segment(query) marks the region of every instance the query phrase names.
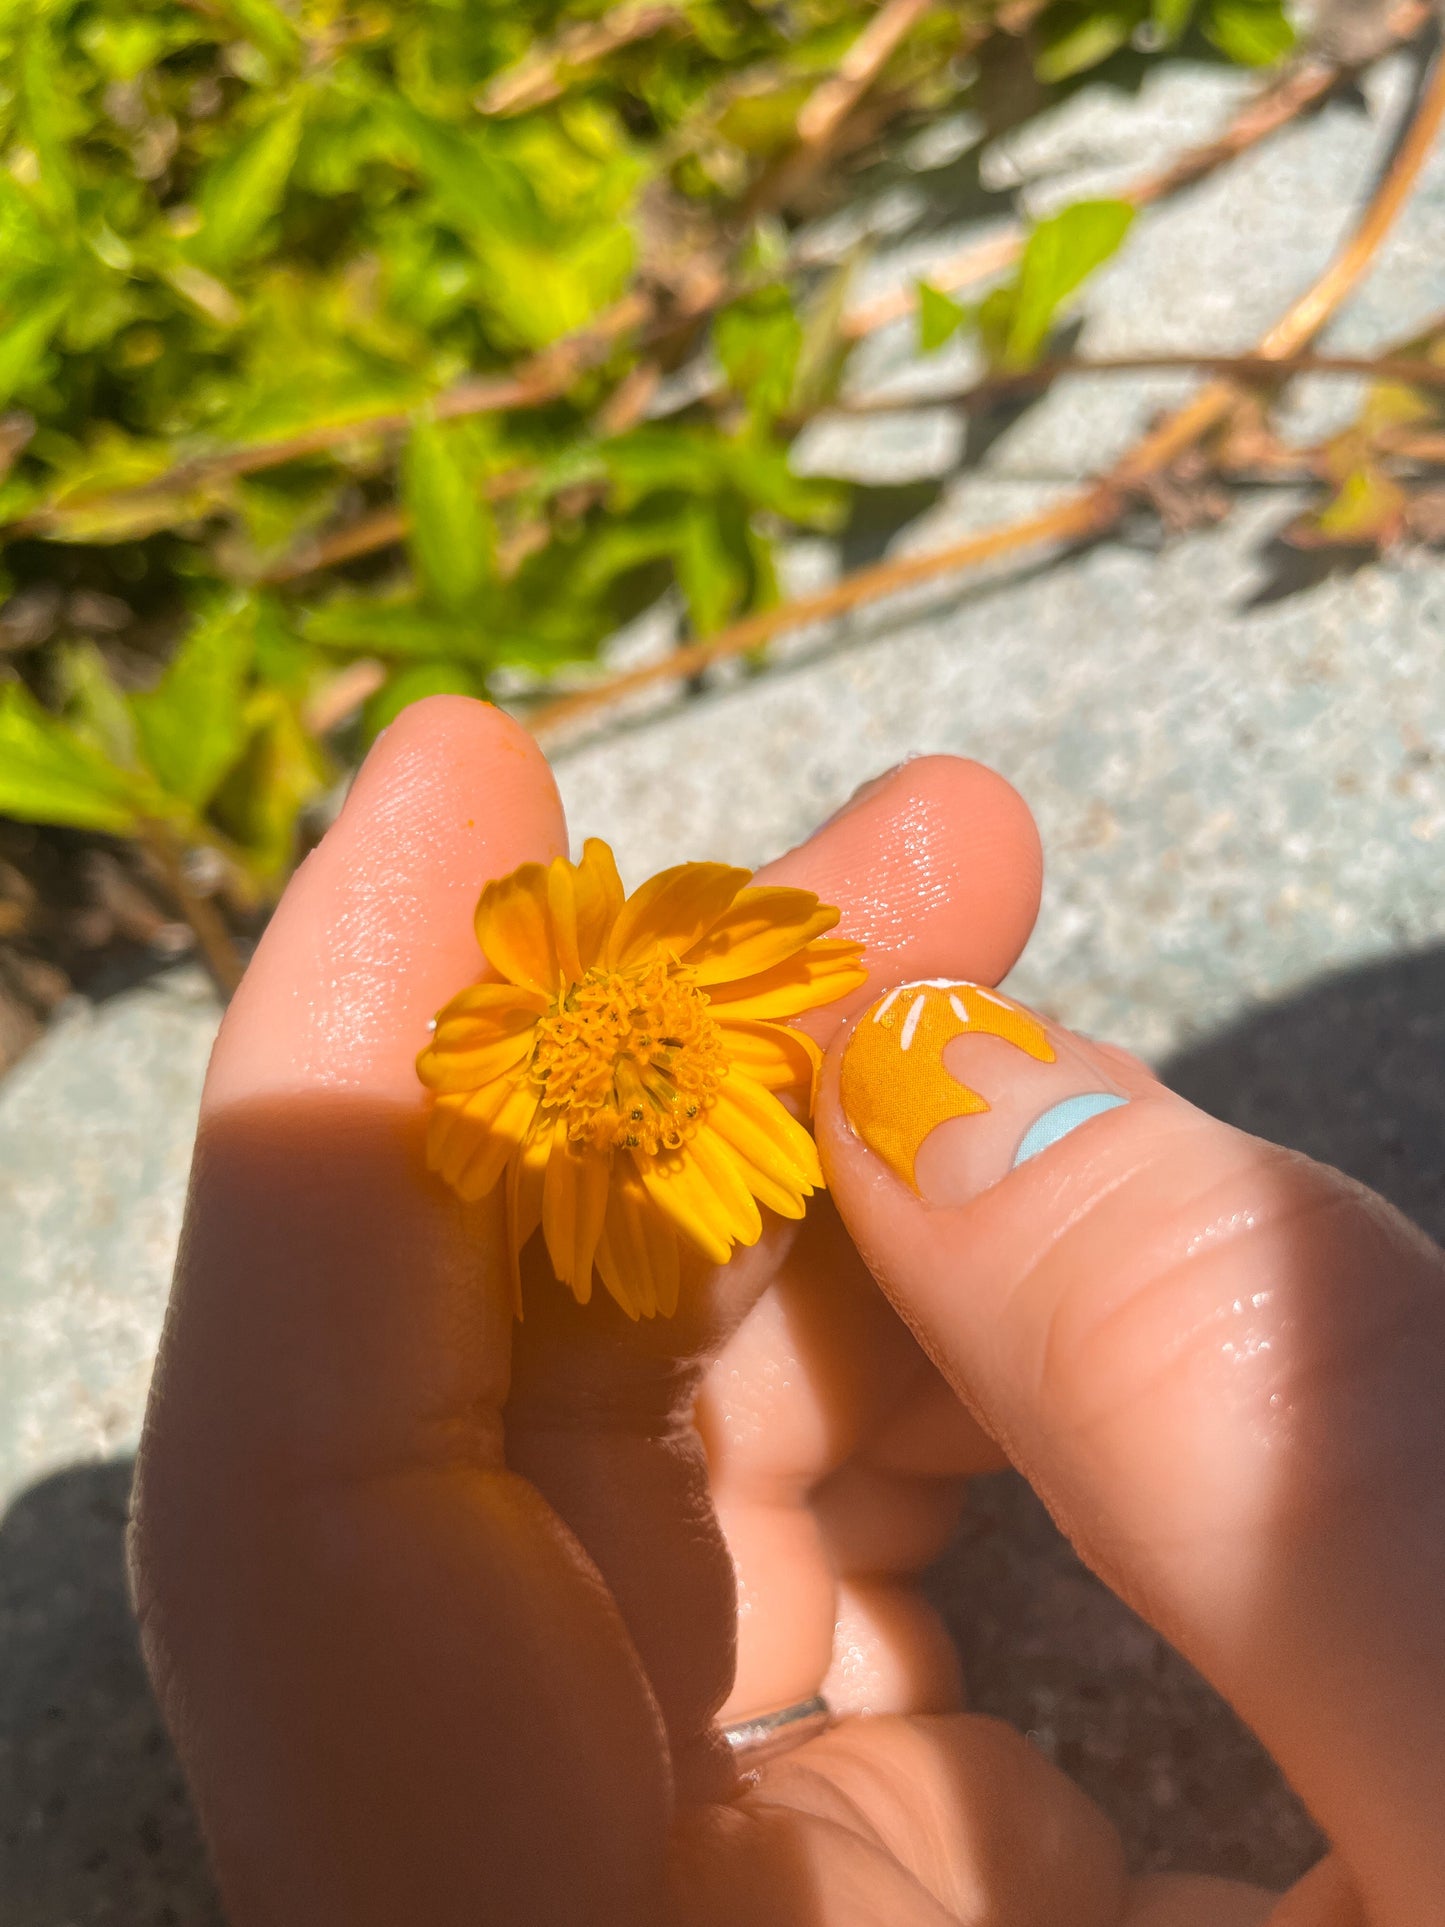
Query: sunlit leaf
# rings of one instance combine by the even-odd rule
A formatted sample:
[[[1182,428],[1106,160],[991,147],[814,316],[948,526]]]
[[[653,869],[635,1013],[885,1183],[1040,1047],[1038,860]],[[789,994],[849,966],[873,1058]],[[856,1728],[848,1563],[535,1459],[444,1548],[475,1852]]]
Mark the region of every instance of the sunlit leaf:
[[[491,513],[481,494],[481,477],[464,458],[465,443],[458,432],[425,417],[416,423],[408,440],[402,471],[403,496],[411,518],[409,545],[419,573],[431,598],[446,610],[459,611],[472,603],[495,571],[495,533]]]
[[[725,501],[714,506],[697,505],[682,518],[675,558],[678,580],[694,632],[703,637],[716,631],[733,615],[746,596],[752,576],[752,560],[745,517],[736,506]]]
[[[217,11],[230,19],[242,35],[260,49],[282,62],[292,62],[300,49],[300,34],[288,12],[274,0],[218,0]]]
[[[1052,11],[1043,28],[1043,45],[1034,62],[1039,80],[1055,84],[1091,69],[1128,44],[1137,27],[1147,15],[1148,0],[1123,0],[1122,4],[1091,8],[1075,4]]]
[[[1149,19],[1160,42],[1171,47],[1181,38],[1193,17],[1198,0],[1151,0]]]
[[[42,708],[20,684],[0,685],[0,815],[24,821],[123,835],[136,834],[149,797],[145,784],[131,772],[117,767],[102,752]]]
[[[296,155],[303,123],[301,99],[288,101],[211,168],[200,188],[199,201],[201,224],[195,246],[209,264],[223,266],[232,262],[249,248],[280,208]]]
[[[1210,0],[1202,25],[1205,37],[1230,59],[1242,65],[1257,67],[1268,66],[1283,58],[1295,46],[1296,34],[1280,0]]]
[[[980,324],[989,358],[1004,368],[1025,368],[1039,357],[1060,309],[1083,282],[1119,248],[1136,214],[1130,204],[1109,199],[1077,202],[1035,225],[1029,235],[1015,276],[1006,288],[992,291],[980,308]]]
[[[780,284],[762,289],[726,307],[715,317],[712,346],[731,388],[743,397],[756,419],[769,423],[788,408],[804,332],[787,289]]]
[[[197,619],[182,640],[156,689],[131,699],[140,747],[146,762],[163,788],[201,810],[239,755],[245,739],[241,697],[253,652],[253,614],[248,605],[223,605]]]
[[[73,730],[116,767],[130,771],[138,766],[138,751],[134,712],[123,691],[118,686],[102,653],[92,642],[80,641],[66,645],[61,657],[62,678],[65,691],[65,720]]]
[[[382,600],[359,596],[344,596],[307,613],[302,627],[305,638],[317,646],[379,656],[385,659],[421,658],[430,660],[463,656],[484,659],[486,651],[472,625],[424,606],[414,599]]]
[[[1399,539],[1405,528],[1409,498],[1404,489],[1366,458],[1346,474],[1335,496],[1320,512],[1297,521],[1288,532],[1288,540],[1296,547],[1387,548]]]
[[[921,279],[917,284],[918,335],[920,352],[929,355],[944,345],[958,330],[967,318],[968,310],[943,291]]]
[[[332,773],[323,754],[305,730],[294,707],[280,691],[256,690],[246,702],[243,718],[244,750],[213,801],[212,813],[224,832],[242,848],[256,877],[267,886],[278,884],[295,860],[298,823],[302,810],[323,792]]]
[[[428,696],[440,694],[458,694],[484,698],[487,692],[484,678],[464,663],[452,661],[413,664],[398,671],[368,700],[363,713],[363,735],[369,742],[407,706]]]
[[[0,405],[8,402],[37,376],[51,340],[70,303],[69,288],[60,277],[42,272],[10,290],[5,319],[0,319]]]

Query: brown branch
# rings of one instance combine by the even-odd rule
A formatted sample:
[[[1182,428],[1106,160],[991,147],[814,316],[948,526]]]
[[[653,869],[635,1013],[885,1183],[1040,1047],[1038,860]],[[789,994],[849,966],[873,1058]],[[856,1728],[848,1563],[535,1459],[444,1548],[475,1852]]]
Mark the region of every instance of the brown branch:
[[[367,439],[387,439],[406,433],[415,418],[416,410],[393,410],[320,425],[292,436],[191,457],[145,484],[107,494],[71,498],[63,509],[41,510],[9,525],[10,534],[43,533],[74,510],[137,501],[197,487],[206,482],[255,473]],[[646,320],[652,312],[651,298],[634,289],[589,328],[557,342],[506,376],[465,378],[429,404],[435,419],[450,420],[513,409],[538,407],[564,394],[580,374],[610,353],[618,338]]]
[[[672,27],[689,28],[686,17],[675,5],[618,6],[596,21],[576,23],[551,42],[531,50],[519,63],[495,77],[475,98],[477,112],[491,117],[524,113],[557,98],[578,70],[594,64],[626,46]]]
[[[186,875],[182,853],[169,826],[158,822],[145,822],[138,839],[149,854],[192,933],[224,1000],[228,1000],[240,983],[245,968],[225,922],[212,900],[196,891]]]
[[[256,581],[269,585],[292,581],[405,540],[411,529],[411,515],[399,505],[387,505],[327,534],[309,537],[259,573]],[[498,472],[487,480],[484,491],[487,501],[495,503],[519,493],[535,479],[537,471],[527,466]]]
[[[662,659],[540,707],[529,719],[533,731],[543,736],[583,714],[657,682],[695,674],[721,660],[745,653],[783,632],[849,610],[921,582],[956,573],[1012,552],[1099,536],[1115,525],[1133,497],[1222,421],[1239,393],[1232,381],[1216,379],[1154,427],[1100,479],[1041,514],[985,531],[930,554],[908,557],[853,573],[827,590],[762,611]],[[1392,161],[1344,248],[1262,339],[1256,354],[1273,369],[1301,352],[1364,275],[1380,245],[1402,209],[1445,121],[1445,54],[1437,53],[1430,77]]]
[[[1357,69],[1307,57],[1248,101],[1222,134],[1187,151],[1161,170],[1150,173],[1118,191],[1116,198],[1142,209],[1189,187],[1266,139],[1324,99]],[[955,293],[1011,266],[1023,248],[1022,228],[980,242],[929,271],[928,280],[939,289]],[[856,340],[910,314],[916,306],[916,292],[912,287],[895,290],[854,311],[844,322],[845,333]],[[1422,0],[1401,0],[1389,17],[1380,51],[1413,39],[1431,19],[1431,8]]]
[[[1062,377],[1161,371],[1191,371],[1220,374],[1240,383],[1259,380],[1278,381],[1308,374],[1394,381],[1407,386],[1445,389],[1445,363],[1407,355],[1355,356],[1302,352],[1281,359],[1261,353],[1220,354],[1203,351],[1166,351],[1095,357],[1068,355],[1052,357],[1027,370],[991,375],[976,383],[951,390],[831,403],[825,412],[853,417],[869,417],[938,406],[955,406],[965,409],[983,408],[1011,396],[1045,388]]]

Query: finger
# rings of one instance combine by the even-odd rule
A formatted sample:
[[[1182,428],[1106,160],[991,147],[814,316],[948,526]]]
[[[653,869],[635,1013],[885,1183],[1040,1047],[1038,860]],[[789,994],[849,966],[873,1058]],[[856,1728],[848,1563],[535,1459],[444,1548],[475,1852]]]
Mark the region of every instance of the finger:
[[[673,1877],[688,1927],[712,1927],[739,1920],[781,1927],[800,1921],[1007,1924],[1021,1927],[1118,1927],[1127,1889],[1120,1837],[1098,1809],[1019,1735],[995,1720],[952,1715],[941,1718],[849,1720],[763,1769],[758,1785],[727,1811],[697,1816],[682,1828]]]
[[[836,1203],[880,1281],[952,1380],[1035,1483],[1085,1557],[1231,1698],[1280,1759],[1385,1920],[1420,1927],[1445,1911],[1445,1733],[1445,1645],[1438,1634],[1445,1587],[1445,1258],[1389,1206],[1340,1175],[1215,1123],[1137,1069],[963,987],[873,1006],[829,1058],[818,1114],[819,1143]]]
[[[493,1208],[460,1206],[424,1171],[422,1094],[411,1066],[431,1013],[479,967],[470,914],[484,879],[560,849],[564,826],[552,779],[526,734],[489,707],[444,697],[406,711],[373,750],[336,825],[287,890],[221,1030],[206,1087],[185,1236],[140,1462],[133,1557],[146,1652],[195,1791],[235,1927],[356,1927],[564,1919],[577,1863],[586,1865],[595,1916],[634,1922],[655,1910],[669,1802],[655,1708],[633,1646],[594,1571],[556,1517],[502,1462],[499,1408],[507,1389],[510,1312],[497,1266]]]
[[[790,1299],[792,1323],[847,1329],[845,1347],[829,1339],[838,1390],[826,1424],[897,1396],[917,1351],[829,1218],[825,1200],[816,1200],[804,1226],[773,1222],[762,1242],[719,1271],[694,1270],[674,1318],[633,1324],[607,1300],[581,1307],[547,1280],[540,1252],[527,1284],[527,1315],[514,1340],[512,1389],[506,1412],[508,1462],[537,1486],[587,1549],[618,1603],[658,1697],[680,1800],[719,1796],[732,1786],[733,1770],[717,1738],[715,1717],[728,1691],[748,1691],[753,1656],[762,1654],[813,1693],[831,1661],[834,1618],[833,1576],[802,1497],[808,1481],[791,1489],[787,1505],[735,1510],[713,1482],[698,1431],[689,1421],[699,1375],[750,1306],[794,1278],[804,1281]],[[968,922],[985,965],[1003,967],[1027,934],[1037,903],[1039,871],[1037,836],[1023,803],[1003,781],[969,762],[933,757],[893,772],[801,847],[759,873],[759,881],[813,890],[841,911],[840,932],[865,943],[870,966],[930,968]],[[822,1035],[839,1017],[830,1007],[817,1013]]]
[[[736,1676],[724,1717],[739,1718],[812,1695],[831,1664],[836,1611],[835,1562],[807,1499],[812,1487],[845,1462],[889,1415],[901,1412],[926,1381],[917,1348],[835,1227],[826,1206],[816,1212],[770,1288],[709,1370],[696,1413],[708,1450],[715,1498],[736,1566],[741,1603]],[[817,890],[842,907],[844,932],[863,941],[874,980],[965,969],[994,977],[1008,969],[1028,935],[1038,906],[1041,866],[1037,831],[1018,793],[989,770],[959,758],[918,758],[865,787],[851,806],[766,875]],[[937,1644],[930,1638],[927,1651],[892,1656],[894,1678],[920,1677]],[[840,1014],[831,1008],[817,1014],[832,1026]]]

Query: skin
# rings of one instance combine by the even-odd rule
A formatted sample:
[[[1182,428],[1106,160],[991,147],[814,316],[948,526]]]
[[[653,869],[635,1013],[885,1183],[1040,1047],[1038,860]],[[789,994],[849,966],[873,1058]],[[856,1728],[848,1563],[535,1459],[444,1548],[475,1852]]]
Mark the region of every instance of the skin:
[[[1020,798],[978,765],[935,757],[893,771],[765,875],[819,891],[868,949],[871,986],[813,1021],[830,1050],[815,1124],[832,1194],[721,1271],[686,1279],[679,1318],[633,1326],[604,1298],[581,1310],[533,1265],[522,1326],[511,1325],[495,1206],[461,1206],[423,1168],[424,1100],[411,1066],[431,1014],[478,969],[470,915],[482,882],[566,844],[556,787],[529,737],[495,710],[448,696],[409,709],[374,748],[335,827],[294,879],[221,1030],[206,1087],[185,1237],[141,1455],[131,1550],[146,1659],[193,1786],[234,1927],[441,1927],[562,1922],[934,1927],[1420,1927],[1445,1919],[1445,1400],[1445,1260],[1388,1206],[1344,1179],[1196,1114],[1123,1053],[1073,1042],[1128,1102],[981,1191],[959,1137],[988,1118],[942,1126],[919,1156],[920,1199],[854,1138],[837,1108],[838,1061],[851,1017],[893,982],[944,975],[996,983],[1024,944],[1039,901],[1039,842]],[[1334,1852],[1286,1898],[1192,1876],[1129,1879],[1111,1823],[1017,1734],[962,1710],[955,1658],[911,1583],[949,1534],[966,1476],[1002,1463],[999,1441],[1032,1479],[1087,1561],[1205,1672],[1260,1733],[1335,1841]],[[758,1771],[738,1776],[713,1723],[806,1697],[824,1682],[839,1723]],[[1037,1067],[1002,1048],[970,1072],[1001,1118]]]

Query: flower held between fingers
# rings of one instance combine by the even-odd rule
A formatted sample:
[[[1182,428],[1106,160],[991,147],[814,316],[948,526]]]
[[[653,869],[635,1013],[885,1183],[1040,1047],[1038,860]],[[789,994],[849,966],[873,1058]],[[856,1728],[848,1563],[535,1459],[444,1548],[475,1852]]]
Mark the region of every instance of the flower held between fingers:
[[[826,937],[839,915],[806,890],[751,885],[749,872],[714,863],[688,863],[662,872],[625,898],[609,846],[590,838],[580,863],[527,864],[484,889],[476,913],[477,940],[499,979],[468,987],[442,1009],[417,1071],[433,1095],[427,1160],[464,1199],[477,1199],[504,1183],[514,1297],[520,1314],[519,1253],[540,1224],[554,1271],[582,1303],[590,1298],[594,1271],[629,1316],[671,1314],[677,1304],[681,1244],[718,1263],[761,1234],[760,1204],[795,1219],[823,1180],[812,1138],[782,1100],[790,1095],[809,1111],[819,1058],[816,1044],[784,1021],[834,1000],[864,981],[859,945]]]

